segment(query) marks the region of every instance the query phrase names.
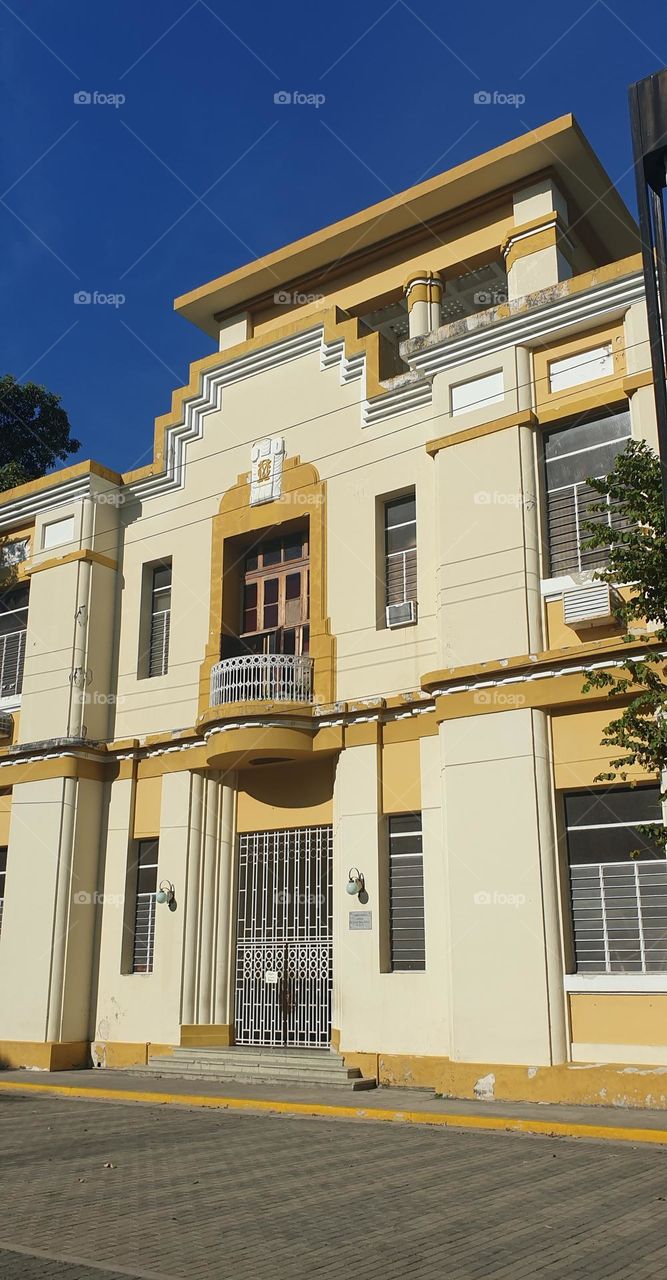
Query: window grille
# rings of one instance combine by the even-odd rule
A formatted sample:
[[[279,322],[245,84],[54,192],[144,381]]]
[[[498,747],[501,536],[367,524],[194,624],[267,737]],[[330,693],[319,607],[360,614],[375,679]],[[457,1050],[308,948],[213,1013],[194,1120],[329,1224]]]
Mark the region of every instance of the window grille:
[[[414,492],[385,503],[385,561],[386,605],[398,604],[417,600],[416,500]]]
[[[170,630],[172,565],[167,563],[154,567],[153,572],[151,599],[151,620],[148,676],[164,676],[168,672]]]
[[[658,788],[652,787],[614,788],[604,792],[575,792],[565,795],[565,805],[576,972],[584,974],[643,974],[667,971],[667,867],[664,845],[655,846],[639,828],[643,825],[662,822]]]
[[[586,483],[588,478],[605,476],[613,467],[615,458],[624,448],[631,434],[629,413],[621,413],[547,433],[544,438],[550,575],[556,576],[600,567],[608,562],[608,552],[604,547],[581,550],[581,541],[587,537],[583,526],[587,518],[615,529],[624,527],[624,521],[607,500],[605,511],[593,512],[591,506],[606,501]]]
[[[132,968],[132,973],[149,973],[153,972],[155,920],[158,860],[158,840],[140,840],[137,847],[137,875]]]
[[[390,951],[392,971],[424,970],[426,966],[425,946],[424,897],[422,839],[422,824],[420,812],[389,817],[390,927]]]

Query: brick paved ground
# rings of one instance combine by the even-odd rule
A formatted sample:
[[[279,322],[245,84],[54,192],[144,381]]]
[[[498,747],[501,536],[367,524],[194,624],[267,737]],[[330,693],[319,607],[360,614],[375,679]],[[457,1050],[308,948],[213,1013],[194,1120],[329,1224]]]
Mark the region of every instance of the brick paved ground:
[[[667,1150],[660,1148],[347,1122],[216,1113],[184,1109],[0,1095],[0,1280],[118,1280],[126,1276],[197,1280],[430,1280],[611,1280],[615,1277],[651,1280],[667,1268]]]

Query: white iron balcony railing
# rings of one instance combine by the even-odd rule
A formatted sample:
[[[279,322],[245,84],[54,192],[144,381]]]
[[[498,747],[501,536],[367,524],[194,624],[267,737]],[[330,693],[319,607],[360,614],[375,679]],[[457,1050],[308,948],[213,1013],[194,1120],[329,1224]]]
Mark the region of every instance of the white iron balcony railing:
[[[259,654],[248,654],[222,660],[213,667],[211,675],[211,705],[216,706],[239,702],[265,701],[310,702],[312,698],[312,658],[305,655]]]
[[[22,685],[26,634],[25,630],[0,635],[0,698],[9,698],[18,696],[21,692]]]

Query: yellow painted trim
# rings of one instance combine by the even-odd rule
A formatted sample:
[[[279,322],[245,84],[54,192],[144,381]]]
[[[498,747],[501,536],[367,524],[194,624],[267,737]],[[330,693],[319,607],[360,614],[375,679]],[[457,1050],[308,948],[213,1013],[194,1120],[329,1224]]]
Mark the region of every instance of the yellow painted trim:
[[[84,562],[99,565],[117,571],[118,567],[118,562],[100,553],[86,549],[71,552],[61,557],[31,563],[27,570],[27,576],[31,576],[42,571],[63,566],[71,563]]]
[[[416,740],[426,737],[438,735],[438,722],[434,711],[428,713],[404,719],[386,722],[382,726],[382,739],[384,744],[388,744]]]
[[[538,419],[532,410],[522,410],[515,413],[500,417],[478,426],[467,428],[427,442],[425,446],[427,454],[434,457],[443,449],[514,427],[525,425],[536,426]]]
[[[651,369],[626,375],[622,383],[624,393],[629,397],[638,390],[645,387],[653,385],[653,374]]]
[[[152,756],[139,760],[137,764],[137,779],[153,778],[174,772],[190,770],[203,769],[207,767],[207,752],[204,746],[183,749],[177,753]]]
[[[464,666],[436,670],[423,676],[421,682],[422,688],[431,691],[437,687],[473,677],[500,674],[507,676],[510,672],[518,674],[532,672],[542,666],[573,659],[581,660],[590,657],[598,658],[602,655],[633,654],[637,649],[648,650],[657,646],[657,640],[647,637],[626,644],[617,638],[599,640],[584,644],[540,651],[534,654],[525,654]]]
[[[86,460],[7,490],[0,497],[0,505],[53,488],[57,487],[61,484],[85,475],[96,475],[118,486],[122,485],[123,480],[121,475],[92,460]]]
[[[9,1069],[36,1068],[51,1071],[66,1070],[86,1066],[89,1060],[89,1045],[88,1041],[64,1042],[39,1042],[0,1040],[0,1064]]]
[[[243,473],[222,499],[218,514],[213,518],[209,631],[204,660],[200,668],[199,697],[199,724],[225,717],[220,708],[210,708],[210,679],[212,667],[220,660],[220,637],[223,630],[225,577],[225,547],[231,545],[232,540],[259,533],[264,528],[275,528],[304,516],[308,516],[310,573],[310,654],[314,660],[314,699],[323,702],[333,702],[335,698],[335,644],[326,610],[327,591],[326,586],[327,560],[326,483],[321,481],[314,465],[302,463],[297,456],[285,459],[281,497],[272,502],[251,507],[249,475]]]
[[[554,343],[543,345],[533,351],[533,366],[535,386],[536,409],[541,421],[545,420],[545,413],[552,413],[558,417],[581,412],[578,402],[585,401],[594,393],[600,397],[601,404],[610,393],[624,396],[623,380],[627,374],[623,320],[590,329]],[[613,361],[613,373],[600,378],[592,378],[565,391],[551,392],[549,372],[551,364],[561,359],[592,350],[604,344],[610,344]]]
[[[11,786],[21,783],[62,778],[78,778],[102,782],[108,780],[110,762],[101,760],[99,761],[67,756],[50,760],[46,759],[27,763],[19,760],[11,764],[4,764],[0,771],[0,787]]]
[[[418,227],[430,226],[442,215],[457,216],[459,224],[465,219],[468,205],[474,210],[487,193],[510,192],[527,186],[547,169],[558,172],[557,184],[563,188],[564,171],[583,166],[598,198],[590,204],[595,213],[593,233],[600,240],[597,227],[614,229],[614,242],[618,244],[619,227],[624,229],[621,244],[631,246],[635,229],[632,219],[572,116],[568,114],[409,189],[186,293],[175,300],[174,308],[210,333],[214,332],[212,320],[219,313],[237,313],[282,284],[311,279],[326,266],[350,258],[354,250],[369,253],[388,243],[394,246]],[[603,235],[600,250],[603,257],[611,257],[610,235]],[[589,209],[584,230],[593,220]],[[452,236],[446,236],[447,248]]]
[[[501,253],[506,256],[514,241],[520,237],[530,237],[530,233],[536,232],[543,229],[547,230],[559,224],[563,228],[562,217],[553,209],[523,223],[512,226],[505,237],[500,246]]]
[[[228,1047],[234,1043],[233,1030],[233,1024],[182,1024],[180,1030],[180,1047]]]
[[[592,413],[598,410],[615,409],[622,410],[627,408],[628,396],[623,387],[623,379],[610,378],[605,382],[601,379],[590,391],[558,401],[555,396],[552,404],[544,403],[539,410],[539,425],[546,425],[555,422],[575,419],[585,414]]]
[[[165,1105],[194,1106],[206,1109],[316,1116],[384,1122],[426,1125],[435,1127],[484,1131],[528,1133],[573,1138],[582,1138],[659,1145],[667,1145],[667,1130],[588,1124],[582,1124],[498,1116],[468,1115],[332,1104],[288,1102],[279,1099],[267,1100],[120,1089],[106,1089],[102,1087],[69,1086],[0,1080],[0,1091],[21,1094],[41,1093],[64,1097]]]
[[[440,277],[429,271],[421,273],[412,273],[403,287],[409,313],[416,303],[441,304],[443,292],[443,285]]]
[[[278,759],[285,762],[308,759],[313,753],[313,733],[310,727],[296,728],[285,725],[268,725],[260,723],[252,727],[244,727],[210,735],[206,750],[206,763],[209,768],[241,769],[250,765],[253,760]]]
[[[512,243],[506,254],[505,261],[507,271],[509,271],[517,261],[545,249],[557,247],[559,242],[555,225],[524,239],[518,240]]]
[[[381,734],[380,720],[348,724],[344,729],[344,740],[346,748],[370,745],[379,745]]]

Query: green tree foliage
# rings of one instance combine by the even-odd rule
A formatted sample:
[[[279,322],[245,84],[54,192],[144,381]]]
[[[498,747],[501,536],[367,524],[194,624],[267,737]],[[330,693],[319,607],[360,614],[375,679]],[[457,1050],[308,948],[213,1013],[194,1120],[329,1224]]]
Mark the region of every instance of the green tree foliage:
[[[17,382],[11,374],[0,377],[0,492],[42,476],[57,462],[65,460],[79,449],[80,443],[72,437],[69,420],[58,396],[38,384]]]
[[[604,501],[595,504],[590,514],[606,512],[608,502],[620,520],[615,520],[617,527],[610,530],[606,522],[592,518],[584,522],[585,548],[609,547],[608,565],[596,573],[597,580],[632,586],[631,598],[619,601],[614,610],[625,628],[624,640],[629,643],[642,637],[663,644],[667,641],[667,545],[659,458],[644,441],[631,441],[617,457],[612,471],[605,478],[588,481]],[[617,753],[610,763],[611,771],[598,776],[599,781],[626,780],[630,766],[637,766],[662,778],[667,767],[667,664],[664,658],[646,656],[627,655],[615,672],[593,672],[587,678],[583,691],[606,690],[609,697],[628,700],[622,712],[607,725],[602,742]]]

